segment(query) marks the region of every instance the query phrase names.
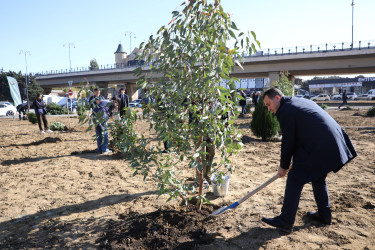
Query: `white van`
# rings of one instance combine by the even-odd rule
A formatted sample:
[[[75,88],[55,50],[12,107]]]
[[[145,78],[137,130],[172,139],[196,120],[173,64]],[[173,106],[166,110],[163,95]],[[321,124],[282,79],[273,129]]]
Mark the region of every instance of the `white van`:
[[[367,92],[368,98],[370,100],[375,100],[375,89],[372,89]]]

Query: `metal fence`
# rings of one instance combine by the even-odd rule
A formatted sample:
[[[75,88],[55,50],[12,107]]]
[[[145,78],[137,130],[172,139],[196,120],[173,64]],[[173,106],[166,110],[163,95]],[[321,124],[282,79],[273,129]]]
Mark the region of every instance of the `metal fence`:
[[[371,49],[375,48],[375,41],[357,41],[353,45],[349,42],[335,43],[315,45],[302,46],[288,47],[277,48],[271,49],[261,50],[252,55],[245,55],[245,57],[249,57],[276,56],[285,55],[302,54],[319,53],[334,52],[343,51],[358,50]]]
[[[254,57],[277,56],[301,54],[321,53],[334,52],[356,50],[375,49],[375,40],[369,41],[359,41],[352,44],[349,42],[335,43],[315,45],[302,46],[288,47],[276,48],[272,49],[260,50],[255,53],[251,55],[245,54],[245,57]],[[150,65],[143,62],[138,63],[135,59],[125,64],[111,64],[101,65],[96,69],[92,69],[89,67],[80,67],[69,69],[53,70],[40,72],[35,74],[35,76],[42,76],[55,75],[76,73],[85,72],[89,72],[120,69],[135,68],[141,66],[148,66]]]

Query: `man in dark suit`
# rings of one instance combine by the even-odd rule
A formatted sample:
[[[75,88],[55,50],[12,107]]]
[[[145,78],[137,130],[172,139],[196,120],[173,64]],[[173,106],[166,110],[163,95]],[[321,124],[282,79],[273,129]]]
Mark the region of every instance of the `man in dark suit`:
[[[344,165],[357,156],[355,149],[348,136],[330,115],[314,102],[304,98],[284,97],[279,88],[271,88],[264,93],[263,98],[265,104],[270,112],[276,114],[279,122],[282,133],[281,156],[280,165],[278,171],[278,177],[284,177],[287,173],[292,160],[292,167],[288,175],[281,215],[274,218],[263,218],[262,221],[272,226],[285,229],[291,229],[294,223],[300,197],[303,187],[306,183],[311,182],[316,203],[318,208],[318,212],[308,212],[307,216],[326,224],[331,224],[331,215],[330,204],[326,182],[326,177],[329,172],[338,172]]]
[[[126,95],[125,90],[126,89],[122,88],[120,89],[120,93],[118,97],[120,102],[120,115],[122,118],[125,114],[125,112],[124,108],[129,106],[129,98],[127,94]]]

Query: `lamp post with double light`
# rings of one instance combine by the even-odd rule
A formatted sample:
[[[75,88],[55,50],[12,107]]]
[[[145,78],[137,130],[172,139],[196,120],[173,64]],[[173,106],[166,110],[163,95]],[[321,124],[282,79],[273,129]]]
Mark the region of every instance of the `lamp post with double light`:
[[[351,47],[353,50],[354,46],[354,39],[353,41],[354,33],[354,0],[352,0],[352,5],[351,3],[352,9],[352,42]]]
[[[69,59],[70,71],[70,73],[72,68],[71,67],[71,51],[70,53],[71,49],[70,50],[71,47],[75,48],[75,47],[74,43],[69,42],[69,43],[64,44],[63,47],[64,47],[68,46],[69,50]]]
[[[133,38],[137,38],[136,37],[134,32],[126,31],[124,35],[127,36],[129,36],[130,40],[130,47],[129,56],[131,53],[131,39],[133,35]]]

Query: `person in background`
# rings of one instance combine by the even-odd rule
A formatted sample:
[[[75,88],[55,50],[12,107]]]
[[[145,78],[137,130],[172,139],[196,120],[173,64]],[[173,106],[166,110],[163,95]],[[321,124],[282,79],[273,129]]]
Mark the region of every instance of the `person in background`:
[[[126,89],[122,88],[120,89],[120,93],[118,97],[120,101],[120,107],[119,105],[120,110],[120,114],[121,118],[125,115],[125,112],[124,108],[129,107],[129,98],[127,94],[126,95],[125,90]]]
[[[90,97],[89,102],[90,108],[93,109],[94,109],[96,104],[97,106],[100,102],[101,101],[106,99],[101,95],[100,94],[100,89],[96,88],[95,88],[93,92],[93,96]]]
[[[240,99],[239,103],[241,107],[241,112],[240,116],[243,117],[244,115],[245,113],[246,115],[246,96],[242,90],[240,90],[240,93],[243,99]]]
[[[342,105],[347,105],[347,99],[348,99],[346,90],[345,88],[342,94],[342,98],[343,102],[339,105],[338,109],[340,109]]]
[[[97,140],[97,152],[100,154],[105,154],[112,153],[112,151],[108,149],[108,127],[107,122],[110,116],[109,111],[110,104],[109,101],[103,100],[102,100],[98,102],[100,103],[94,105],[92,116],[93,122],[95,125],[95,129]],[[95,100],[94,103],[96,103]]]
[[[120,121],[121,119],[119,112],[120,110],[120,99],[117,97],[115,96],[111,98],[112,105],[111,105],[109,109],[109,113],[110,117],[114,116],[115,120]]]
[[[19,120],[23,120],[22,119],[21,113],[23,113],[23,119],[26,120],[26,112],[28,108],[28,107],[27,103],[23,103],[23,104],[18,105],[16,108],[19,114]]]
[[[38,93],[36,98],[33,103],[34,110],[37,117],[38,124],[40,131],[41,134],[44,134],[46,129],[46,132],[50,133],[52,132],[48,127],[48,122],[46,118],[47,111],[46,109],[46,105],[42,98],[43,96],[42,94]],[[42,120],[44,125],[44,130],[42,128]]]
[[[255,107],[256,105],[256,99],[257,95],[256,97],[256,92],[253,92],[252,95],[252,101],[254,105]]]
[[[349,137],[336,121],[325,111],[313,101],[304,98],[284,97],[280,89],[276,88],[271,88],[264,93],[263,97],[264,103],[268,110],[276,115],[279,122],[282,133],[281,150],[281,157],[278,172],[278,178],[286,176],[292,161],[292,166],[287,179],[283,204],[280,215],[273,218],[262,218],[262,221],[272,226],[288,230],[292,229],[296,215],[302,190],[305,184],[311,182],[314,196],[318,211],[314,212],[309,211],[306,216],[327,225],[331,224],[331,216],[330,203],[326,181],[327,174],[332,171],[337,172],[346,164],[358,155]]]
[[[255,107],[259,101],[260,97],[260,92],[258,91],[259,92],[255,92],[254,94],[253,101]]]

